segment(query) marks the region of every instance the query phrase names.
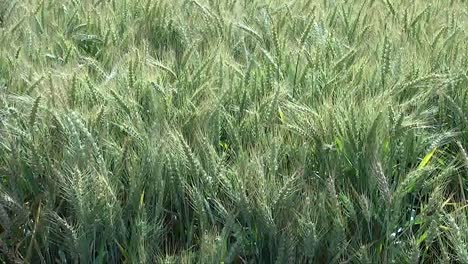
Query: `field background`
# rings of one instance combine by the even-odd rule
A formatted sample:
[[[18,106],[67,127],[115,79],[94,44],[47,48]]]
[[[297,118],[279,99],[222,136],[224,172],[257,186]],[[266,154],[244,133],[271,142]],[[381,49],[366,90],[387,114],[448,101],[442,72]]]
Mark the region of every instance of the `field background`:
[[[297,1],[251,0],[23,0],[0,0],[0,258],[7,263],[432,263],[468,263],[468,39],[468,2],[461,0],[407,1],[399,0]]]

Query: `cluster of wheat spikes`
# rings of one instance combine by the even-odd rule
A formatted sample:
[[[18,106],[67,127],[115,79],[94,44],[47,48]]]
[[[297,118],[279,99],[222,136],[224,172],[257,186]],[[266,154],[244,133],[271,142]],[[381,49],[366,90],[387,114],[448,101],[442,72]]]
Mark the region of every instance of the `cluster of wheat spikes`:
[[[407,1],[403,0],[292,0],[0,0],[0,260],[9,263],[434,263],[468,263],[468,3],[464,0]]]

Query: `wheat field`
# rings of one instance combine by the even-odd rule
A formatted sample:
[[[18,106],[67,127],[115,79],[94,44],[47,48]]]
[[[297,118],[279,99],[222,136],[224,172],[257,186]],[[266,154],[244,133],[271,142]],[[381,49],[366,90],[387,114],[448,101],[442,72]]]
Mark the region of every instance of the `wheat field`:
[[[0,0],[0,260],[4,263],[468,263],[468,5],[466,0],[322,0]]]

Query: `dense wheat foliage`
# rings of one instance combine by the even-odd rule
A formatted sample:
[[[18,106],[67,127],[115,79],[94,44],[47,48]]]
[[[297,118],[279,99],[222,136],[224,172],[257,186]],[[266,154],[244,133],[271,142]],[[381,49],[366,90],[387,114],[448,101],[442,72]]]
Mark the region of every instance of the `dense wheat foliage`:
[[[468,263],[468,2],[463,0],[333,0],[80,0],[0,0],[0,256],[5,263],[440,263]]]

